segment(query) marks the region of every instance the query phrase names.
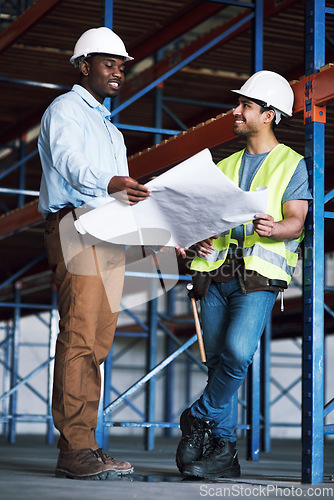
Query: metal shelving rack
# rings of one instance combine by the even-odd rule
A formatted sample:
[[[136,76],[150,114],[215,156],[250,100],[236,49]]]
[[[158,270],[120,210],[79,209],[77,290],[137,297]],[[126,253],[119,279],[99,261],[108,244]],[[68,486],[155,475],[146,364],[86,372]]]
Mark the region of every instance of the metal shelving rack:
[[[307,217],[304,259],[304,327],[302,365],[303,386],[302,391],[302,481],[306,483],[318,483],[323,481],[324,435],[334,432],[333,425],[324,427],[324,419],[334,408],[334,400],[327,403],[324,410],[324,375],[323,371],[324,349],[324,268],[324,217],[333,218],[333,214],[324,210],[325,203],[333,198],[334,190],[324,195],[325,146],[324,142],[326,103],[332,99],[333,73],[330,69],[320,72],[320,68],[325,66],[325,25],[326,15],[333,15],[334,9],[326,8],[325,0],[305,0],[306,35],[305,40],[305,77],[294,85],[296,100],[295,112],[305,111],[305,156],[309,170],[313,194],[313,201]],[[173,375],[172,362],[197,340],[194,335],[181,347],[171,331],[167,333],[169,345],[165,360],[156,366],[155,355],[157,330],[161,325],[161,314],[154,300],[148,306],[144,337],[148,342],[147,374],[132,388],[111,401],[110,395],[111,387],[109,382],[112,365],[111,355],[105,369],[104,404],[100,412],[98,434],[101,443],[107,439],[107,428],[114,424],[108,418],[109,413],[139,387],[147,383],[147,401],[146,410],[141,423],[132,424],[146,428],[146,442],[148,450],[154,447],[154,428],[175,428],[179,424],[170,420],[172,415],[171,382]],[[252,8],[253,12],[223,33],[194,50],[191,56],[184,58],[170,70],[163,70],[159,76],[113,109],[114,122],[122,129],[127,129],[127,125],[118,123],[118,113],[155,87],[156,125],[149,130],[154,135],[153,144],[160,142],[162,135],[177,134],[180,130],[166,130],[161,127],[161,116],[164,104],[168,99],[157,86],[181,68],[248,22],[252,21],[253,43],[253,72],[263,68],[263,0],[256,0],[252,3],[231,0],[221,3]],[[178,151],[182,148],[184,158],[199,151],[203,147],[215,147],[231,139],[227,131],[231,124],[231,118],[226,115],[187,132],[166,144],[161,145],[130,160],[134,175],[145,172],[144,163],[149,156],[152,164],[167,167],[180,160]],[[248,383],[252,394],[248,397],[249,409],[249,422],[247,426],[249,439],[248,458],[255,460],[259,459],[261,425],[264,433],[265,449],[269,449],[270,427],[267,423],[269,378],[268,367],[270,335],[269,324],[262,349],[265,376],[261,396],[260,387],[260,351],[255,357]],[[11,388],[0,396],[0,401],[10,398],[7,413],[0,418],[5,433],[11,442],[15,442],[15,425],[19,420],[15,410],[17,389],[24,384],[28,384],[31,377],[19,380],[16,368],[19,354],[18,326],[22,304],[18,292],[13,307],[13,324],[8,323],[5,340],[0,347],[4,349],[6,360],[4,371],[6,377],[11,376]],[[50,407],[51,389],[51,371],[56,328],[54,317],[56,308],[55,302],[43,308],[50,311],[50,321],[48,326],[50,333],[49,357],[45,363],[48,368],[47,410],[44,418],[48,423],[48,442],[52,442],[52,431]],[[154,378],[164,368],[169,374],[166,379],[166,422],[154,422],[155,388]],[[24,205],[24,197],[33,194],[24,190],[24,141],[18,168],[23,164],[20,184],[13,194],[19,194],[18,205]],[[113,0],[105,0],[105,25],[112,27]],[[176,297],[170,292],[167,316],[172,314]],[[175,117],[176,129],[184,129],[183,124]],[[134,127],[130,130],[148,131],[147,128]],[[20,272],[10,280],[19,282]],[[320,91],[318,84],[320,77],[322,84]],[[123,422],[124,426],[130,426],[131,422]],[[8,303],[0,305],[8,308]],[[36,309],[44,309],[37,304]],[[43,369],[44,364],[35,371]],[[260,408],[261,397],[264,402]],[[172,351],[174,343],[176,350]]]

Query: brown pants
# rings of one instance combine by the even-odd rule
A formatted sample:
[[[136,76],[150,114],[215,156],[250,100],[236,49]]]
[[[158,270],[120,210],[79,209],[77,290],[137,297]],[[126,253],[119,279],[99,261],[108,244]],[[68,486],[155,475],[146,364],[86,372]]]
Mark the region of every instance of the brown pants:
[[[58,293],[58,305],[60,317],[58,337],[56,347],[52,409],[55,427],[61,432],[58,447],[64,451],[68,451],[86,448],[98,449],[95,434],[101,386],[100,364],[104,362],[110,350],[114,336],[123,284],[124,268],[124,247],[94,241],[89,237],[86,243],[76,232],[73,225],[73,217],[70,213],[60,221],[54,220],[46,222],[45,243],[49,264],[54,276]]]

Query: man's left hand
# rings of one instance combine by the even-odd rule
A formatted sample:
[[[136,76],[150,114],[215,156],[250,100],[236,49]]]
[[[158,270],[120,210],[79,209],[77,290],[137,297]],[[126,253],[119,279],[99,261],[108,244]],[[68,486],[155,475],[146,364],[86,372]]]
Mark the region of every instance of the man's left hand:
[[[255,219],[253,222],[254,230],[262,237],[269,237],[273,236],[274,232],[275,224],[274,219],[271,215],[267,214],[257,214],[255,215]]]
[[[280,222],[275,222],[272,216],[268,214],[256,214],[253,221],[254,229],[261,237],[268,237],[278,241],[288,241],[299,238],[302,234],[306,215],[308,210],[308,200],[291,200],[284,203],[282,208],[283,218]]]

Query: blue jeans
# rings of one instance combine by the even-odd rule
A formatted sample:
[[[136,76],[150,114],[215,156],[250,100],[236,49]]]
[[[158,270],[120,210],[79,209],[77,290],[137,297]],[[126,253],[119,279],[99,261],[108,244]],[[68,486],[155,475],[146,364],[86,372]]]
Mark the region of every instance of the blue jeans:
[[[235,441],[238,415],[238,390],[246,376],[248,367],[251,363],[259,341],[276,299],[278,292],[266,291],[258,291],[247,294],[242,293],[237,278],[225,283],[211,283],[206,297],[201,299],[201,316],[204,342],[207,359],[208,375],[208,382],[202,395],[192,406],[191,412],[194,416],[210,421],[213,425],[211,434],[215,437],[221,437],[229,441]]]

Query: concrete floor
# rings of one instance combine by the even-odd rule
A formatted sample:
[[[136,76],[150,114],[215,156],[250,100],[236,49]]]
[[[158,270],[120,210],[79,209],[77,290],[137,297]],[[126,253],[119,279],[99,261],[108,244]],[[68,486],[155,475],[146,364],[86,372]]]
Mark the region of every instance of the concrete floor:
[[[8,445],[4,437],[0,436],[0,500],[79,500],[105,499],[122,500],[141,499],[145,500],[168,499],[196,500],[205,497],[244,497],[252,498],[263,497],[282,497],[297,496],[325,498],[334,496],[334,440],[328,441],[325,447],[325,474],[324,483],[320,485],[302,485],[300,481],[300,465],[301,449],[300,442],[295,440],[273,440],[271,453],[261,453],[260,462],[245,461],[245,443],[240,439],[238,445],[242,476],[236,480],[221,480],[216,482],[203,480],[193,481],[183,479],[175,465],[175,450],[179,439],[156,438],[155,451],[144,451],[142,438],[135,437],[111,437],[111,454],[117,458],[131,461],[135,468],[135,472],[130,478],[111,481],[76,481],[68,479],[56,479],[53,474],[58,453],[56,446],[45,445],[43,436],[18,436],[16,444]]]

